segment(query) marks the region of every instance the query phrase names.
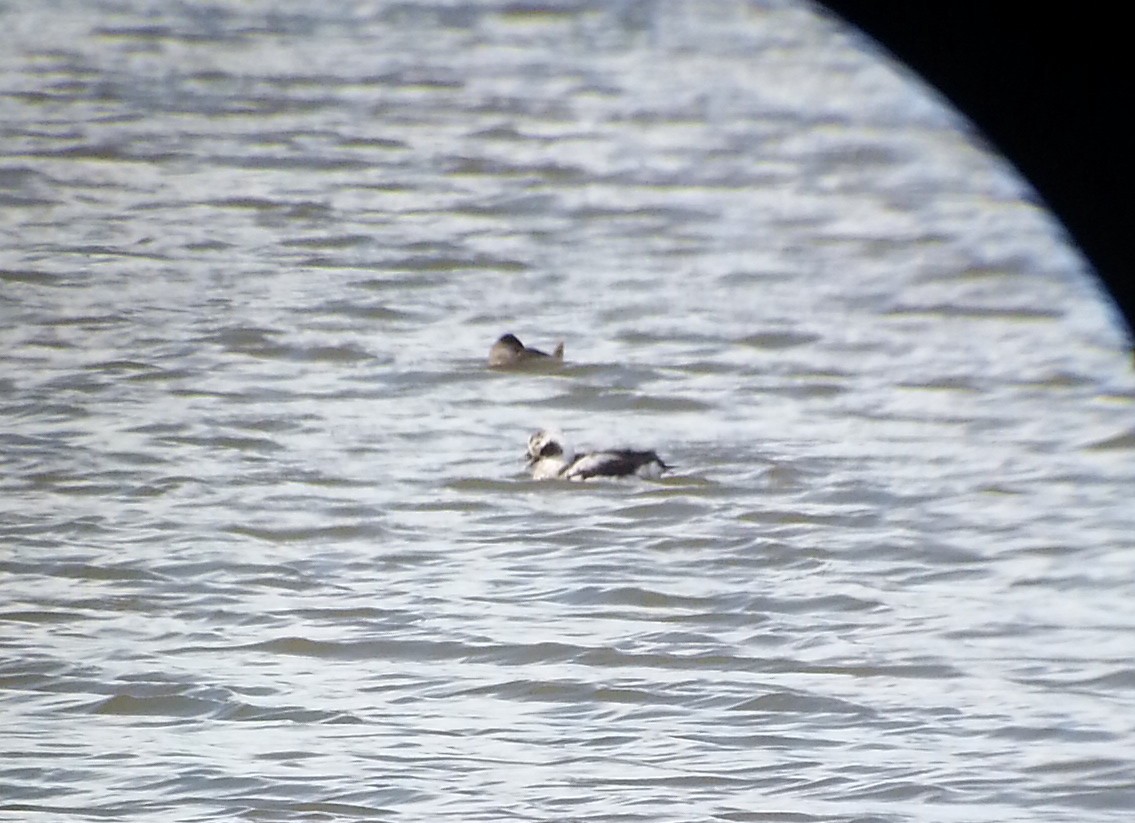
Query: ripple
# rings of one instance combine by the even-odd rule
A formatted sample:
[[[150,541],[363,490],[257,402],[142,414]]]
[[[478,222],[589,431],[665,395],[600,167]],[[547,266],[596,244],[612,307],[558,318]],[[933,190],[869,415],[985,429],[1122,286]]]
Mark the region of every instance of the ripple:
[[[1048,320],[1060,318],[1063,314],[1060,310],[1022,306],[1007,306],[1003,307],[970,305],[943,303],[943,304],[899,306],[888,310],[887,314],[895,316],[916,316],[920,315],[977,319],[1014,320]]]
[[[309,543],[313,541],[337,541],[378,537],[384,535],[385,529],[371,522],[309,527],[273,528],[233,525],[225,529],[229,533],[244,536],[271,543]]]
[[[860,718],[873,716],[874,712],[864,706],[838,699],[807,694],[808,693],[777,691],[744,700],[732,707],[732,711],[775,715],[787,713],[791,714],[802,713],[831,715]]]
[[[116,695],[107,699],[98,701],[89,708],[90,713],[104,715],[131,715],[156,716],[174,718],[183,718],[209,715],[217,710],[216,702],[183,696],[148,696],[138,697],[130,695]]]
[[[1091,443],[1086,447],[1090,449],[1106,451],[1113,450],[1126,450],[1135,449],[1135,428]]]
[[[772,350],[788,349],[811,344],[821,339],[819,335],[797,332],[790,330],[770,331],[751,334],[737,341],[741,345],[749,346],[754,348]]]

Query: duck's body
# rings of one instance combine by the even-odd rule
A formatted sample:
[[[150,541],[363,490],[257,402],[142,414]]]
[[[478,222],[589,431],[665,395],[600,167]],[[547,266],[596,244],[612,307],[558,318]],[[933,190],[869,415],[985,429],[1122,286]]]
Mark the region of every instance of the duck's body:
[[[494,343],[490,350],[488,363],[490,367],[504,367],[521,365],[526,363],[547,362],[562,362],[564,358],[564,345],[562,341],[558,342],[551,355],[538,349],[525,346],[518,338],[511,334],[505,334]]]
[[[527,449],[528,465],[534,480],[561,479],[580,481],[598,477],[614,478],[636,476],[648,479],[659,479],[663,472],[671,468],[652,450],[640,450],[618,449],[587,452],[576,455],[569,452],[565,446],[562,436],[557,432],[542,430],[530,436]]]

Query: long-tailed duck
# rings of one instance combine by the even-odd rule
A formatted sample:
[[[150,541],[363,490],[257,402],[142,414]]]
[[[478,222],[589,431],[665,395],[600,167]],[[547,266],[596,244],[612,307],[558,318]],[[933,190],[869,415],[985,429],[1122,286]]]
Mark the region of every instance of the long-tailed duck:
[[[563,479],[581,481],[596,477],[627,477],[633,475],[648,479],[659,479],[664,471],[670,469],[653,450],[637,450],[617,449],[586,452],[582,454],[574,454],[569,451],[561,434],[555,431],[541,430],[530,435],[527,446],[527,460],[533,479]]]
[[[564,345],[562,341],[558,342],[551,355],[538,349],[527,347],[515,336],[510,333],[504,335],[491,347],[488,362],[490,367],[505,367],[540,361],[557,361],[562,362],[564,357]]]

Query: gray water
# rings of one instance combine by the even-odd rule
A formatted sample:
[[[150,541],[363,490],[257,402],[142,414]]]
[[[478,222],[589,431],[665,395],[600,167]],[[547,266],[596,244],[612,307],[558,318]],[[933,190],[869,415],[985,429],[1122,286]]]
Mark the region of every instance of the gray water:
[[[0,593],[0,818],[5,820],[1126,821],[1135,802],[1135,380],[1125,333],[1085,262],[1018,176],[927,90],[835,21],[798,2],[433,3],[58,0],[0,6]],[[653,447],[677,469],[661,482],[535,483],[524,475],[524,442],[541,425],[559,426],[579,445]],[[489,345],[506,330],[543,349],[565,340],[565,368],[503,373],[484,367]]]

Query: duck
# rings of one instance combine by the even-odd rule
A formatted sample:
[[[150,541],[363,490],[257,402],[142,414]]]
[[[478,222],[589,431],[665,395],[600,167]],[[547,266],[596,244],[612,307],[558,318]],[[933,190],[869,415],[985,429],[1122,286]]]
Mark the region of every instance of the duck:
[[[646,479],[659,480],[663,473],[673,467],[665,463],[654,450],[609,449],[575,454],[570,451],[562,434],[555,430],[542,429],[533,433],[527,442],[527,464],[533,480],[560,479],[580,481],[596,478],[618,478],[634,476]]]
[[[564,358],[564,342],[559,340],[551,355],[536,348],[526,347],[514,334],[506,333],[497,340],[490,349],[488,363],[490,367],[506,367],[542,361],[547,362],[562,362]]]

